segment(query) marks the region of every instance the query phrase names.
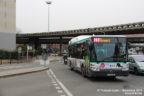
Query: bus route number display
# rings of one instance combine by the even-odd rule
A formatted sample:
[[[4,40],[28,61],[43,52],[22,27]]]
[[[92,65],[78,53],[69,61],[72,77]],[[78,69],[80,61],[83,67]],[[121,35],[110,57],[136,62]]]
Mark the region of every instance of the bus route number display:
[[[110,42],[110,39],[97,38],[93,38],[93,42],[95,43],[104,42]]]

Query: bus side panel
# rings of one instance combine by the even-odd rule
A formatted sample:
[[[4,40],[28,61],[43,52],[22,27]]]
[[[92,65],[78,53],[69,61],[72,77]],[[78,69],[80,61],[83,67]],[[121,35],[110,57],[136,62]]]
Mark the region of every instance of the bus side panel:
[[[82,64],[85,64],[85,60],[83,59],[76,59],[76,66],[77,70],[81,72],[81,68]]]
[[[71,68],[71,65],[74,69],[75,68],[75,64],[76,60],[75,58],[69,57],[68,60],[68,64]]]
[[[78,59],[69,57],[68,60],[68,65],[71,66],[72,64],[72,67],[76,70],[77,70],[81,72],[81,65],[84,64],[85,66],[85,60],[83,59]]]

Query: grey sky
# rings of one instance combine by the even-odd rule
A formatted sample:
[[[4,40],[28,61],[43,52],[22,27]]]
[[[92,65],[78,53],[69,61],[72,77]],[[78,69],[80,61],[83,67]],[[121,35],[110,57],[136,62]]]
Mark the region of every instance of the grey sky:
[[[144,21],[144,8],[143,3],[144,5],[144,0],[49,0],[52,1],[52,5],[50,5],[50,31],[56,31],[67,30],[83,28],[96,27],[112,25],[129,23],[138,22]],[[17,7],[16,5],[17,13],[17,27],[21,29],[23,33],[38,32],[47,32],[48,28],[47,29],[48,23],[48,7],[45,2],[47,0],[17,0]]]

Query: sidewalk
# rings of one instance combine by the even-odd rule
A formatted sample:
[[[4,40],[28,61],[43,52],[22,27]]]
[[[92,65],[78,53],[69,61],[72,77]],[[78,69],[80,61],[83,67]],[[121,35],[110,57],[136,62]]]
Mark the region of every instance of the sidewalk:
[[[0,66],[9,66],[13,65],[11,66],[16,65],[27,64],[33,62],[40,62],[42,60],[40,55],[39,59],[34,58],[34,59],[30,61],[32,62],[25,62],[13,63],[9,64],[11,63],[0,64]],[[51,62],[57,61],[62,59],[62,57],[60,56],[49,56],[47,60],[49,60]]]
[[[51,62],[57,61],[62,59],[62,56],[49,56],[47,60],[49,60]],[[38,62],[42,60],[43,59],[40,59],[36,60],[33,61]],[[39,58],[41,58],[40,56]]]
[[[31,73],[36,72],[45,71],[43,70],[47,70],[50,68],[47,66],[35,66],[37,67],[27,68],[19,69],[11,70],[0,72],[0,78],[8,77],[20,75]],[[49,56],[48,59],[51,63],[52,62],[56,61],[61,60],[62,57],[60,56]],[[38,59],[40,60],[35,60],[31,62],[39,62],[39,64],[41,60],[42,62],[42,59]],[[6,66],[10,65],[8,66],[14,66],[17,64],[6,64]],[[19,66],[21,64],[22,66],[23,63],[19,63]]]

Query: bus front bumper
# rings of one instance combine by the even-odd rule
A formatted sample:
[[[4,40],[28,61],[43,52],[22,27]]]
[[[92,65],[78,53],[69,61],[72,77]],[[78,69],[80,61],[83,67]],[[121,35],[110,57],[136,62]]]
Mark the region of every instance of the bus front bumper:
[[[95,71],[89,70],[88,74],[93,77],[98,77],[96,76],[100,77],[111,76],[109,77],[114,76],[128,76],[129,75],[129,71],[115,70],[109,69],[111,70],[105,70]]]

